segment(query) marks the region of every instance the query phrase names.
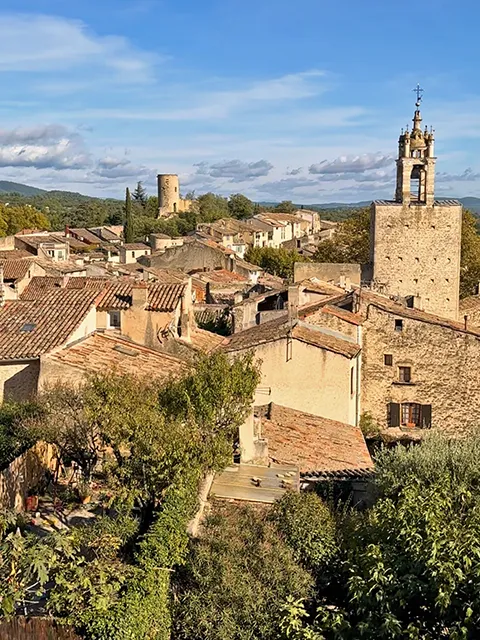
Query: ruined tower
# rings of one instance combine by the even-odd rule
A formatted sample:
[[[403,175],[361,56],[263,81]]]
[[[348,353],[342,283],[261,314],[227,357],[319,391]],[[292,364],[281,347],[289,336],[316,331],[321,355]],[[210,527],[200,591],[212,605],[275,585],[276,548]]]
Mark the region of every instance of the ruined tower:
[[[174,174],[161,174],[157,176],[158,192],[159,216],[162,217],[179,211],[179,202],[180,198],[179,187],[179,182],[178,175]]]
[[[371,230],[371,260],[373,264],[373,287],[388,294],[407,298],[413,305],[433,314],[456,320],[458,316],[459,294],[462,205],[456,200],[435,200],[434,189],[436,159],[434,155],[434,131],[426,129],[422,130],[422,119],[420,111],[420,90],[417,86],[417,99],[411,132],[408,127],[399,137],[395,199],[391,201],[376,201],[372,203]]]

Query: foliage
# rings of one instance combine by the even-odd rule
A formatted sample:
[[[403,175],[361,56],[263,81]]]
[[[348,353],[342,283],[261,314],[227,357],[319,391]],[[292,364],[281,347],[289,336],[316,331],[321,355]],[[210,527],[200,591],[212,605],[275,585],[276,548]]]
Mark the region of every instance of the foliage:
[[[335,522],[327,505],[313,492],[298,493],[294,492],[288,492],[273,507],[271,518],[289,546],[293,549],[295,559],[308,569],[316,573],[321,572],[336,553],[336,537]]]
[[[126,187],[125,210],[125,221],[123,233],[125,243],[133,243],[135,236],[134,224],[133,220],[132,205],[131,198],[129,189]]]
[[[368,263],[370,259],[370,208],[353,210],[350,218],[339,224],[335,231],[333,239],[326,240],[320,244],[313,259],[317,262],[359,263],[362,264]]]
[[[24,403],[13,403],[5,402],[0,407],[0,469],[4,468],[13,460],[34,444],[36,438],[21,426],[24,421],[38,415],[40,410],[38,405],[32,402]]]
[[[371,413],[367,411],[362,413],[360,417],[359,425],[362,432],[365,438],[371,438],[379,435],[381,431],[380,425],[376,422]]]
[[[218,505],[207,520],[201,538],[192,541],[185,568],[175,578],[174,590],[175,594],[173,636],[176,640],[198,638],[205,640],[268,640],[277,640],[283,602],[291,595],[296,599],[307,597],[311,591],[312,581],[308,573],[295,563],[291,551],[279,537],[273,525],[263,514],[248,506]]]
[[[221,196],[209,192],[198,197],[194,203],[194,210],[198,211],[199,217],[199,222],[213,222],[221,218],[227,217],[230,215],[228,203],[227,199]]]
[[[426,434],[421,445],[400,446],[392,449],[382,448],[375,456],[376,471],[375,482],[381,495],[396,496],[407,483],[414,480],[426,487],[433,486],[447,475],[452,479],[452,485],[459,487],[465,487],[469,490],[478,491],[480,484],[480,434],[475,433],[463,438],[449,438],[434,432]]]
[[[231,194],[228,203],[228,207],[230,215],[235,218],[240,219],[244,219],[252,217],[254,214],[254,204],[252,201],[242,194]]]
[[[461,298],[474,294],[480,282],[480,237],[477,232],[477,220],[469,210],[464,210],[462,220],[461,268],[460,279],[460,294]]]
[[[20,205],[0,204],[0,236],[4,236],[13,235],[24,229],[44,230],[50,227],[49,221],[43,213],[30,205]]]
[[[292,279],[293,275],[295,262],[305,262],[309,260],[294,250],[288,250],[284,248],[260,247],[250,247],[245,255],[245,259],[251,263],[259,266],[270,274],[278,276],[285,279]]]
[[[132,196],[133,200],[138,202],[144,207],[146,206],[147,200],[148,199],[146,190],[143,186],[142,181],[138,181],[135,190],[133,191]]]
[[[294,205],[292,201],[282,201],[274,207],[273,211],[277,212],[278,213],[292,213],[297,210],[298,206]]]

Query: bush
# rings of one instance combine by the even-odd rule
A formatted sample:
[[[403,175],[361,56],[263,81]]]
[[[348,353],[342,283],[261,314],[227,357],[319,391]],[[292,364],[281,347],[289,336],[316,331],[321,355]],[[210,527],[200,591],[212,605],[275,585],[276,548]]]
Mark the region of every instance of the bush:
[[[317,572],[321,571],[336,553],[336,541],[335,522],[327,505],[313,492],[298,493],[288,492],[273,507],[271,518],[287,543],[292,549],[296,560],[301,563],[308,569]]]
[[[414,480],[426,487],[433,485],[446,476],[452,478],[452,485],[458,487],[465,487],[470,490],[477,490],[480,486],[480,434],[474,434],[464,438],[449,438],[444,435],[433,432],[426,435],[421,444],[413,444],[407,447],[399,446],[392,449],[381,448],[375,457],[376,471],[376,483],[381,495],[396,496],[409,481]]]
[[[295,562],[292,551],[279,537],[274,526],[264,514],[248,506],[225,505],[217,505],[212,515],[206,520],[204,532],[201,538],[191,542],[190,552],[185,569],[176,577],[173,634],[174,639],[232,640],[277,640],[280,621],[283,615],[283,604],[289,596],[304,598],[311,594],[312,577]]]

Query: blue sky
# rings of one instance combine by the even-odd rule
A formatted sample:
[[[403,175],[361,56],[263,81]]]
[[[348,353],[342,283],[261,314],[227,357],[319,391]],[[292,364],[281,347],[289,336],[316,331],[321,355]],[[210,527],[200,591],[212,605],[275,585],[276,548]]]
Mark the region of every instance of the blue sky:
[[[85,0],[68,3],[64,0],[2,0],[0,11],[0,179],[23,182],[49,189],[69,189],[92,195],[122,197],[125,188],[143,180],[149,192],[154,194],[156,173],[179,173],[182,191],[230,193],[241,192],[258,201],[288,199],[304,203],[363,200],[393,196],[394,162],[399,131],[412,119],[414,105],[413,87],[419,82],[425,90],[422,112],[424,122],[436,129],[437,194],[443,196],[480,195],[480,105],[478,25],[480,6],[472,0],[405,0],[400,3],[387,0],[175,0]]]

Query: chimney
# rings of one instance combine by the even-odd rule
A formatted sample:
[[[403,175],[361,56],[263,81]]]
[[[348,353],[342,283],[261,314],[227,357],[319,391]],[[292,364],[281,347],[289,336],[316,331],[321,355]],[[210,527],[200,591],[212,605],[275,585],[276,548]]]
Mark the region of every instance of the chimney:
[[[69,227],[70,226],[66,225],[65,226],[64,234],[66,238],[69,238],[71,234],[70,231]]]
[[[132,307],[139,307],[143,308],[146,306],[148,299],[148,285],[144,282],[134,282],[132,285]]]
[[[181,328],[181,338],[187,342],[191,342],[191,334],[195,326],[192,302],[192,279],[188,277],[181,302],[181,320],[180,324]]]
[[[298,312],[300,297],[300,289],[298,285],[292,285],[288,287],[288,312],[289,320],[292,324],[298,320]]]
[[[5,302],[5,298],[4,279],[4,274],[3,263],[1,263],[0,266],[0,307],[4,306]]]

